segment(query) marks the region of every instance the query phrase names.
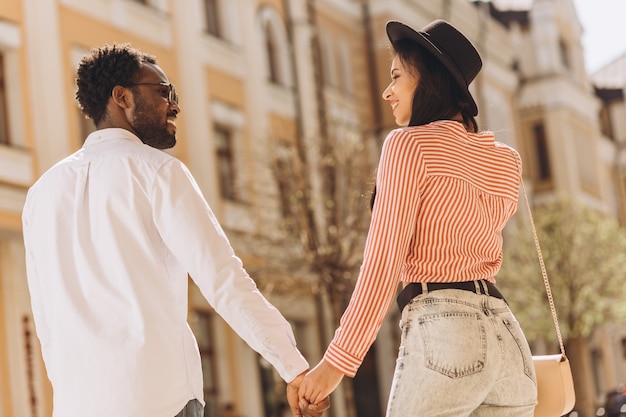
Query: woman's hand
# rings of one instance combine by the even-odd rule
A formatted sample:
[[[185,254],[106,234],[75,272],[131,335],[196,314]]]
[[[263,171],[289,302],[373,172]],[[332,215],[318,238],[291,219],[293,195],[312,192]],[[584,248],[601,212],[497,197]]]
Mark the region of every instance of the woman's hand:
[[[311,404],[316,404],[326,399],[335,389],[341,381],[344,375],[338,370],[323,360],[318,365],[306,374],[299,387],[298,394],[301,402],[300,405],[301,409]]]
[[[321,417],[325,411],[330,407],[330,402],[328,397],[316,404],[310,404],[308,403],[300,405],[299,403],[298,390],[301,383],[305,375],[305,372],[303,372],[287,385],[286,392],[288,404],[294,417]]]

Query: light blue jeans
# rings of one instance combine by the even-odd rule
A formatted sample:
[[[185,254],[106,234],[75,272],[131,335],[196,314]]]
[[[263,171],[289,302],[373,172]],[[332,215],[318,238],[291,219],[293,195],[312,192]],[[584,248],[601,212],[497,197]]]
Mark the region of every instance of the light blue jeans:
[[[196,399],[192,399],[194,400],[189,401],[185,407],[174,417],[203,417],[204,413],[204,408],[200,402]]]
[[[444,289],[422,294],[414,298],[403,310],[400,325],[402,331],[401,342],[386,417],[532,417],[537,398],[536,378],[529,347],[519,324],[505,302],[497,298],[456,289]]]

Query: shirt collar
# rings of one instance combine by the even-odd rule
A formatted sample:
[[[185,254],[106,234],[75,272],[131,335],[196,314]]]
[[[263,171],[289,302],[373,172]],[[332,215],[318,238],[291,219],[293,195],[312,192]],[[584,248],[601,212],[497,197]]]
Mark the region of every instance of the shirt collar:
[[[495,143],[495,135],[490,131],[484,131],[477,133],[471,133],[467,131],[465,127],[461,122],[450,120],[442,120],[433,122],[433,124],[439,124],[453,131],[460,137],[465,139],[471,143],[476,143],[480,145],[487,146],[493,146]]]
[[[84,146],[88,146],[107,140],[118,139],[127,140],[139,143],[143,143],[137,136],[128,130],[121,128],[106,128],[97,130],[88,135],[85,141]]]

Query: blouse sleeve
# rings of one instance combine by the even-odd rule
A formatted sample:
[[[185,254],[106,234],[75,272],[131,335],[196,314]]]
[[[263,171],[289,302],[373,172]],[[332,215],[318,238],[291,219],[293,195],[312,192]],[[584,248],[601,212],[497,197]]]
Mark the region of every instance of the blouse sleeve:
[[[399,129],[391,132],[384,142],[377,173],[376,186],[376,197],[364,252],[364,257],[357,282],[349,304],[340,321],[340,325],[324,356],[325,360],[346,375],[351,377],[355,375],[365,355],[373,342],[397,290],[402,270],[414,233],[420,202],[420,186],[425,179],[426,173],[422,156],[419,149],[419,141],[405,130]]]

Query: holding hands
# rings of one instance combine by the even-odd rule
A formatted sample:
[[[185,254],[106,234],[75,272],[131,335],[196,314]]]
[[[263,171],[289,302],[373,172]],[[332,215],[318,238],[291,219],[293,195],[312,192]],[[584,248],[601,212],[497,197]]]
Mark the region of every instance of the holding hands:
[[[329,396],[342,380],[343,374],[323,360],[308,373],[302,373],[287,386],[287,398],[294,417],[321,417],[324,411],[330,407]]]

